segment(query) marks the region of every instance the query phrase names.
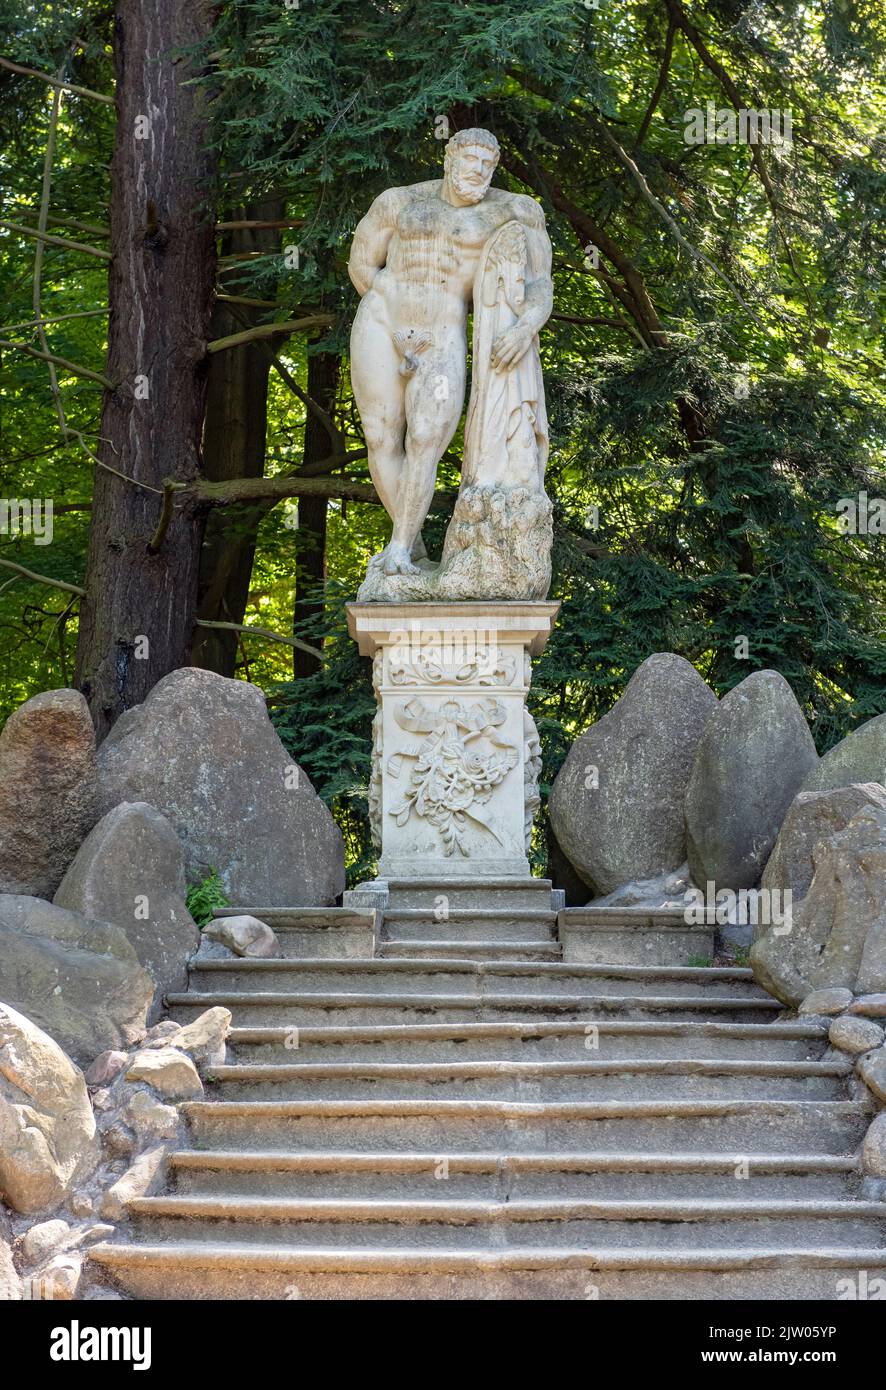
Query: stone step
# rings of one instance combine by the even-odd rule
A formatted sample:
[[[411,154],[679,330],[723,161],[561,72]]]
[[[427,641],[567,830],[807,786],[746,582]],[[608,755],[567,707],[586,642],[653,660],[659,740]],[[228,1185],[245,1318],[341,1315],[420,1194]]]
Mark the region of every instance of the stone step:
[[[457,908],[447,903],[447,911],[442,915],[442,904],[437,904],[437,910],[421,908],[385,911],[381,932],[381,940],[394,939],[400,940],[449,939],[460,941],[497,941],[549,939],[557,942],[557,916],[556,912],[523,908],[502,910]]]
[[[206,1243],[181,1240],[165,1245],[103,1243],[92,1248],[89,1257],[136,1299],[223,1299],[548,1300],[624,1299],[628,1300],[845,1299],[848,1291],[886,1277],[886,1248],[773,1248],[767,1245],[700,1250],[687,1243],[681,1248],[587,1249],[501,1248],[449,1249],[297,1250],[285,1246]]]
[[[565,1060],[579,1058],[667,1057],[742,1058],[766,1060],[819,1060],[827,1045],[826,1027],[801,1023],[736,1023],[603,1021],[597,1022],[398,1024],[363,1027],[305,1027],[294,1031],[284,1027],[232,1028],[228,1038],[232,1062],[290,1062],[295,1059],[315,1061],[464,1061],[494,1059]]]
[[[333,1148],[338,1151],[432,1151],[442,1156],[460,1151],[513,1153],[583,1149],[616,1154],[640,1150],[708,1152],[713,1148],[734,1153],[738,1157],[759,1151],[855,1154],[859,1148],[872,1113],[857,1101],[713,1100],[526,1102],[436,1099],[335,1101],[321,1098],[310,1101],[193,1101],[181,1107],[197,1149],[283,1150],[288,1152]]]
[[[565,1061],[495,1060],[434,1063],[388,1062],[347,1062],[222,1065],[213,1068],[211,1079],[220,1089],[219,1094],[231,1099],[308,1100],[318,1096],[344,1100],[370,1096],[382,1099],[443,1097],[500,1100],[580,1100],[633,1098],[838,1099],[844,1095],[844,1080],[852,1071],[852,1060],[841,1055],[822,1061],[659,1059],[583,1059]]]
[[[775,1002],[756,984],[750,970],[738,968],[624,967],[538,962],[488,962],[460,959],[417,961],[409,959],[336,960],[324,959],[193,959],[190,965],[191,988],[247,991],[326,992],[463,994],[479,999],[487,993],[546,996],[583,993],[622,994],[628,984],[636,994],[665,992],[674,997],[703,993],[709,999],[744,997],[764,1003]]]
[[[530,909],[536,912],[549,912],[553,910],[551,880],[521,877],[511,878],[499,878],[466,875],[461,877],[422,879],[387,879],[387,913],[400,915],[404,910],[433,910],[443,894],[454,909],[473,910],[481,903],[486,910],[511,912]]]
[[[233,908],[217,909],[212,915],[217,919],[246,914],[256,917],[274,929],[284,958],[365,958],[373,955],[380,926],[380,915],[373,912],[358,912],[343,908]]]
[[[170,1154],[167,1165],[175,1194],[202,1195],[216,1194],[300,1198],[324,1197],[401,1199],[434,1197],[442,1192],[450,1199],[504,1200],[543,1197],[611,1199],[730,1198],[740,1191],[747,1200],[805,1198],[848,1199],[854,1195],[859,1176],[859,1161],[850,1155],[753,1155],[739,1168],[733,1154],[667,1154],[543,1153],[514,1155],[457,1153],[442,1157],[431,1153],[300,1153],[184,1150]]]
[[[784,1011],[778,1000],[767,997],[726,997],[701,993],[691,996],[612,994],[484,994],[482,999],[470,994],[410,993],[366,993],[215,990],[195,990],[167,995],[166,1001],[174,1017],[187,1021],[208,1008],[222,1006],[231,1009],[236,1026],[277,1025],[291,1028],[329,1023],[333,1020],[350,1025],[376,1025],[397,1023],[514,1020],[529,1018],[573,1017],[585,1021],[611,1015],[639,1020],[667,1015],[672,1022],[706,1016],[712,1020],[740,1017],[748,1022],[762,1022]]]
[[[593,995],[547,996],[489,995],[481,1001],[466,995],[289,994],[285,993],[193,992],[186,995],[169,995],[168,1001],[175,1012],[185,1019],[204,1009],[219,1005],[232,1009],[235,1023],[242,1026],[278,1024],[289,1028],[330,1023],[373,1026],[438,1021],[442,1023],[548,1019],[554,1017],[586,1021],[614,1018],[641,1021],[667,1016],[670,1022],[702,1018],[717,1022],[733,1019],[758,1023],[782,1012],[777,1001],[692,997]]]
[[[128,1212],[138,1235],[149,1241],[179,1239],[184,1229],[188,1239],[337,1248],[395,1244],[399,1247],[548,1246],[608,1243],[624,1249],[651,1245],[661,1249],[687,1244],[687,1229],[695,1248],[756,1245],[765,1221],[767,1244],[773,1247],[801,1244],[837,1246],[877,1245],[886,1233],[886,1210],[880,1202],[810,1200],[756,1201],[743,1199],[620,1201],[541,1199],[502,1202],[426,1200],[287,1199],[220,1195],[139,1197],[128,1202]]]
[[[380,958],[390,957],[414,959],[446,959],[459,958],[511,961],[534,961],[559,960],[561,956],[561,946],[554,938],[499,941],[491,940],[472,941],[434,940],[404,940],[398,939],[384,939],[379,943],[377,954]]]
[[[693,958],[713,956],[716,931],[716,923],[687,924],[684,908],[663,909],[574,907],[561,910],[558,916],[558,933],[565,961],[613,964],[661,965],[686,963]]]

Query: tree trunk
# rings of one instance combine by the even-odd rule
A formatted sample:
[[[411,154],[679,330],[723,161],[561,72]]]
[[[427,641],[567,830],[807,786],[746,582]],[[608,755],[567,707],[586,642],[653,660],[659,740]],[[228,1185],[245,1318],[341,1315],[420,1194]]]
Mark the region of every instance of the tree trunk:
[[[118,385],[103,401],[98,467],[95,474],[85,597],[81,612],[76,679],[89,703],[100,739],[124,709],[140,702],[160,678],[189,661],[195,614],[203,513],[192,505],[174,506],[165,531],[161,525],[164,479],[187,483],[199,475],[207,370],[205,346],[209,336],[216,263],[214,226],[211,214],[213,162],[207,150],[201,90],[187,83],[195,69],[177,54],[210,35],[213,11],[201,0],[118,0],[115,23],[117,129],[112,167],[110,309],[107,376]]]
[[[323,600],[317,595],[326,578],[326,544],[328,498],[320,496],[304,496],[299,499],[298,530],[300,541],[298,574],[293,619],[293,634],[315,646],[323,644],[317,636],[305,631],[304,625],[323,613]],[[341,359],[335,354],[319,353],[308,355],[307,394],[333,419]],[[339,446],[321,421],[309,410],[305,423],[303,461],[305,468],[329,456]],[[294,678],[312,675],[320,668],[321,662],[311,654],[295,648],[293,652]]]
[[[264,343],[249,343],[211,356],[203,445],[204,474],[213,481],[264,476],[268,385],[271,360]],[[208,520],[200,563],[198,610],[200,618],[242,623],[246,609],[259,525],[268,507],[242,504],[215,510]],[[192,655],[192,663],[229,677],[234,675],[239,640],[235,632],[197,628]],[[262,321],[267,311],[257,306],[238,305],[235,313],[222,301],[217,302],[213,313],[212,339],[231,335]],[[227,233],[223,245],[224,254],[252,251],[277,251],[281,244],[280,230],[246,228]],[[235,210],[235,220],[277,220],[283,217],[283,202],[277,199]],[[241,293],[239,286],[232,286],[232,293]]]

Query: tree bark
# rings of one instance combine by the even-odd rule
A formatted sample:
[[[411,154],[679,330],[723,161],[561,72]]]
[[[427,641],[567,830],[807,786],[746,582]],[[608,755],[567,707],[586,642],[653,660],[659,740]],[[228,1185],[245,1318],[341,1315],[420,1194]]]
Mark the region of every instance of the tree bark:
[[[112,167],[110,309],[107,377],[116,384],[104,396],[98,466],[95,475],[85,597],[80,620],[76,680],[88,701],[100,739],[125,709],[141,701],[160,678],[189,661],[197,596],[198,566],[205,512],[190,498],[179,499],[156,554],[149,549],[161,516],[164,479],[190,484],[200,476],[209,335],[216,260],[212,205],[214,164],[207,150],[202,92],[189,82],[196,72],[180,51],[204,40],[212,29],[212,10],[203,0],[118,0],[115,18],[116,130]]]
[[[318,495],[301,497],[299,501],[299,537],[305,540],[305,548],[299,547],[299,564],[293,616],[293,633],[308,642],[322,646],[322,640],[306,631],[304,625],[323,613],[323,599],[317,596],[326,578],[326,549],[328,497]],[[317,353],[308,355],[307,395],[333,420],[341,357],[335,354]],[[337,448],[337,442],[316,414],[309,411],[306,418],[303,451],[303,466],[305,471]],[[293,651],[293,671],[296,679],[314,674],[322,664],[318,658],[296,647]]]
[[[271,359],[262,341],[236,347],[211,355],[203,445],[204,476],[216,482],[243,477],[263,477],[265,464],[268,384]],[[198,614],[201,619],[242,623],[246,609],[259,525],[268,507],[241,504],[213,511],[208,520],[200,562]],[[198,628],[192,652],[192,663],[231,678],[235,673],[239,635],[232,630]],[[246,251],[270,252],[280,249],[280,229],[240,227],[226,234],[223,245],[224,254]],[[213,311],[212,340],[223,337],[260,323],[267,311],[260,307],[238,306],[236,312],[218,300]],[[238,221],[277,221],[283,217],[283,200],[275,199],[236,211]]]

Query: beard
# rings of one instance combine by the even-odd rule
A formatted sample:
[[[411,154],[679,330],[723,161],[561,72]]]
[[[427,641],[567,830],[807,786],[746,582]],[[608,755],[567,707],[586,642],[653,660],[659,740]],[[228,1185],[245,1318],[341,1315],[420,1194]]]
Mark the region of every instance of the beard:
[[[460,198],[470,203],[477,203],[483,199],[489,188],[492,179],[476,183],[467,180],[459,175],[457,171],[453,170],[450,175],[450,180],[454,190]]]

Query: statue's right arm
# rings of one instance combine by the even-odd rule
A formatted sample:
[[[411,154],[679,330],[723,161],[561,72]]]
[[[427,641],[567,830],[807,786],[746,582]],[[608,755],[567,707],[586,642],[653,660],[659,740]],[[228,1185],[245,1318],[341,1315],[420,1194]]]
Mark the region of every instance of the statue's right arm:
[[[358,224],[353,239],[348,266],[349,275],[359,295],[364,296],[371,286],[377,272],[385,265],[389,243],[395,231],[398,206],[397,189],[388,189],[376,198],[366,214]]]

